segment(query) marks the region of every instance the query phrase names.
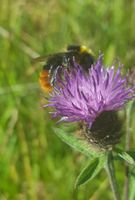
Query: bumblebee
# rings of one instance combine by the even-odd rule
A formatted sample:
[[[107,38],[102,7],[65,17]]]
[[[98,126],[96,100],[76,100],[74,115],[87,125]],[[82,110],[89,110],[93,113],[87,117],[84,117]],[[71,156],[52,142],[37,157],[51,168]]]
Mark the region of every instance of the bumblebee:
[[[84,70],[84,71],[88,71],[88,70],[94,62],[94,55],[92,51],[90,49],[83,45],[69,45],[68,47],[67,45],[67,49],[65,52],[61,52],[46,56],[36,58],[35,61],[39,61],[42,62],[46,60],[46,61],[45,65],[44,65],[39,77],[39,81],[42,89],[46,92],[52,91],[51,90],[54,85],[55,87],[56,79],[57,79],[56,77],[58,73],[61,73],[59,69],[60,69],[60,67],[69,68],[73,66],[72,63],[73,59],[79,64],[81,65]]]

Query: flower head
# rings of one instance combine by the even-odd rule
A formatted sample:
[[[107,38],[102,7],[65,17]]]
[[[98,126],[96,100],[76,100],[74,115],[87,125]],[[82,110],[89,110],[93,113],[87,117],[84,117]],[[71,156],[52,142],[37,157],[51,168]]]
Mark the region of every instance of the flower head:
[[[97,117],[99,117],[103,112],[110,111],[116,111],[124,106],[126,102],[134,97],[134,91],[135,91],[133,87],[128,87],[127,84],[126,77],[122,77],[121,72],[121,66],[115,71],[114,65],[109,68],[105,68],[102,63],[102,56],[99,56],[97,62],[89,69],[88,74],[84,72],[83,68],[74,62],[72,67],[70,69],[64,69],[63,77],[59,76],[57,80],[56,87],[50,97],[49,102],[46,106],[55,108],[52,114],[53,117],[61,117],[60,121],[66,121],[70,122],[81,121],[85,122],[90,129]]]

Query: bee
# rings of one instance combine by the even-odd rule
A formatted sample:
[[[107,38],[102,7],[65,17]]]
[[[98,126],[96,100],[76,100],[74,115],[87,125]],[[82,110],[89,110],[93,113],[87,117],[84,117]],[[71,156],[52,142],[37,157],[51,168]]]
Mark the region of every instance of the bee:
[[[60,73],[60,67],[65,68],[71,67],[73,66],[72,63],[73,59],[79,64],[81,65],[84,70],[84,71],[88,71],[88,70],[94,62],[94,55],[91,49],[90,49],[83,45],[69,45],[68,47],[67,45],[67,50],[64,52],[55,53],[51,55],[46,56],[42,56],[34,59],[35,61],[39,61],[41,62],[46,61],[40,74],[39,79],[40,85],[42,89],[46,92],[48,92],[52,90],[52,86],[53,88],[55,86],[57,74]]]

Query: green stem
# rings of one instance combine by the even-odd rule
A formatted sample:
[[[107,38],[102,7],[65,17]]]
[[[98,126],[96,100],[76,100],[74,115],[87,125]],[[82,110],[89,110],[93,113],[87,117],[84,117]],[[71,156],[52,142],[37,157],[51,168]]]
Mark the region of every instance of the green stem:
[[[108,155],[107,163],[106,164],[106,170],[109,177],[109,179],[112,190],[114,197],[115,200],[120,200],[120,196],[118,191],[118,187],[116,179],[114,165],[112,152],[109,152]]]
[[[126,131],[125,146],[125,151],[129,151],[130,150],[131,140],[131,113],[134,101],[131,101],[128,108],[127,107],[126,114]],[[125,176],[124,191],[124,199],[127,200],[129,199],[129,167],[126,163],[125,165]]]

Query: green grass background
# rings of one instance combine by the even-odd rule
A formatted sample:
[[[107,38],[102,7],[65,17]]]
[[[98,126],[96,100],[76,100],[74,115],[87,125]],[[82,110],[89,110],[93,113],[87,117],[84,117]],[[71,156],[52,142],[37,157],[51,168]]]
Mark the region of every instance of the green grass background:
[[[73,191],[75,180],[81,169],[87,161],[84,156],[74,151],[60,140],[53,132],[52,127],[58,126],[51,119],[46,110],[41,109],[42,94],[38,84],[38,77],[41,69],[41,65],[32,66],[31,59],[39,55],[44,55],[55,52],[61,51],[69,44],[84,44],[92,48],[97,56],[100,50],[105,55],[104,62],[108,65],[118,58],[124,65],[125,70],[135,66],[135,0],[116,0],[112,1],[104,0],[100,1],[84,0],[15,0],[0,0],[0,200],[69,200],[73,199],[78,200],[112,200],[112,195],[109,189],[109,184],[104,172],[91,182],[80,188],[75,195]],[[118,178],[122,183],[124,172],[121,170],[123,163],[118,171]]]

